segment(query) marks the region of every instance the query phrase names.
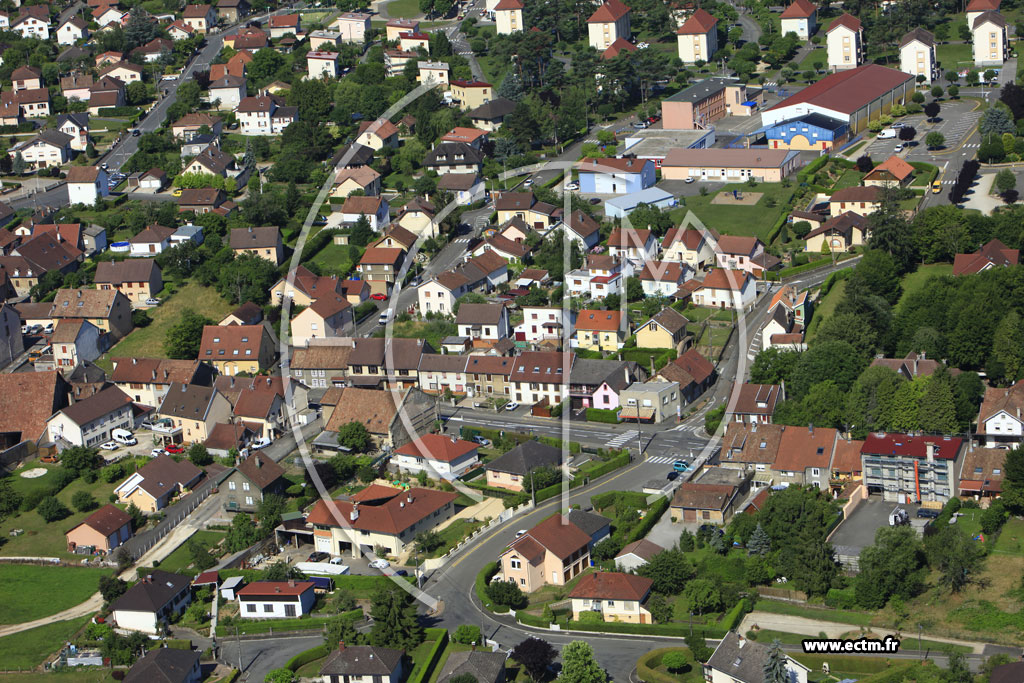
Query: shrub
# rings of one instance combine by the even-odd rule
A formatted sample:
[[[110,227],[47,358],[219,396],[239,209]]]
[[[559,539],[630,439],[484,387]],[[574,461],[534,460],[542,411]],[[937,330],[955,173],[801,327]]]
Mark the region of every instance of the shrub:
[[[670,672],[677,672],[682,670],[687,666],[688,662],[686,655],[680,651],[673,651],[665,654],[662,659],[662,665],[666,667]]]
[[[61,520],[69,516],[71,512],[66,506],[57,499],[51,496],[47,496],[38,503],[36,510],[44,520],[49,523]]]
[[[520,609],[526,606],[528,600],[521,590],[518,585],[511,581],[493,581],[486,587],[486,594],[495,604],[507,607],[513,609]]]
[[[479,644],[481,633],[479,626],[462,624],[455,631],[452,638],[455,642],[468,645]]]
[[[88,491],[80,490],[75,493],[71,500],[72,505],[80,512],[86,512],[94,509],[99,506],[95,499]]]

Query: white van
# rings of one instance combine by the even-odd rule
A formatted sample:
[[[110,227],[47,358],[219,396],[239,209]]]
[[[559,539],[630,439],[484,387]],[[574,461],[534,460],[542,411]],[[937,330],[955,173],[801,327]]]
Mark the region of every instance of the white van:
[[[112,438],[117,442],[123,445],[133,446],[137,444],[137,439],[132,434],[132,433],[124,429],[114,429],[111,434]]]
[[[378,324],[383,325],[387,324],[391,317],[392,309],[388,308],[380,313],[378,320]]]
[[[897,137],[897,130],[890,128],[885,128],[879,132],[877,138],[880,139],[893,139]]]

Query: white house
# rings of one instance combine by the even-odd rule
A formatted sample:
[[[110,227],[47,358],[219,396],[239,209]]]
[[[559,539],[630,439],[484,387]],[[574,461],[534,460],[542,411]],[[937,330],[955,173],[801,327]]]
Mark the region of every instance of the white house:
[[[64,21],[57,29],[57,41],[59,45],[73,45],[80,39],[88,38],[90,34],[86,23],[80,16],[73,16]]]
[[[459,336],[477,340],[492,342],[509,337],[511,333],[511,329],[508,311],[504,305],[498,304],[482,304],[464,303],[460,306],[456,319],[456,323]]]
[[[523,320],[514,330],[515,341],[524,341],[532,343],[538,343],[545,340],[561,340],[565,329],[571,329],[574,324],[574,312],[570,310],[565,310],[561,307],[538,307],[528,306],[522,308]]]
[[[939,71],[934,34],[924,29],[919,27],[912,30],[903,36],[900,43],[900,70],[916,77],[920,75],[925,77],[925,82],[930,83],[939,76]]]
[[[84,151],[87,147],[88,143],[89,121],[89,113],[78,113],[62,114],[57,118],[56,126],[59,131],[71,137],[70,145],[71,149],[78,151]]]
[[[239,607],[239,617],[249,619],[292,618],[307,614],[311,611],[315,601],[314,582],[289,580],[287,581],[259,581],[251,583],[236,591]]]
[[[93,447],[110,440],[112,430],[119,429],[130,430],[133,424],[132,407],[131,399],[117,387],[110,387],[87,398],[78,401],[54,414],[47,422],[47,432],[50,440],[58,444]]]
[[[72,166],[67,173],[67,186],[70,204],[78,204],[95,205],[97,198],[108,197],[109,191],[107,171],[97,166]]]
[[[535,352],[527,351],[517,356],[509,378],[512,386],[511,396],[516,402],[526,405],[532,405],[545,400],[549,406],[557,406],[568,397],[569,377],[572,365],[576,357],[574,353],[568,353],[568,363],[565,363],[563,352]]]
[[[298,119],[298,107],[280,106],[275,96],[263,95],[252,97],[246,97],[240,102],[236,110],[236,114],[239,122],[239,132],[244,135],[280,135],[286,127]]]
[[[765,667],[770,655],[769,645],[758,643],[747,639],[730,630],[720,642],[712,656],[704,666],[704,679],[709,683],[763,683],[765,679]],[[785,656],[787,675],[785,680],[789,683],[807,683],[809,668],[788,656]]]
[[[629,40],[631,36],[630,17],[630,8],[618,0],[607,0],[588,18],[588,34],[589,44],[601,53],[619,38]]]
[[[163,633],[171,616],[183,612],[191,601],[191,577],[172,573],[154,568],[110,605],[111,618],[116,628],[156,635]]]
[[[640,262],[645,262],[656,258],[658,251],[657,237],[648,229],[620,228],[612,231],[608,240],[609,254],[614,258],[620,259],[625,258]]]
[[[641,539],[625,545],[615,558],[615,565],[620,571],[627,572],[631,572],[645,565],[657,554],[664,551],[664,548],[646,539]]]
[[[740,310],[749,310],[756,300],[756,284],[750,274],[744,271],[736,271],[724,269],[715,269],[706,276],[700,286],[693,293],[693,302],[698,305],[714,308]]]
[[[800,39],[807,40],[813,35],[816,28],[816,15],[817,7],[809,0],[794,0],[780,15],[781,34],[785,35],[793,31]]]
[[[863,63],[864,59],[863,28],[860,20],[848,13],[844,13],[831,23],[826,32],[828,68],[833,71],[841,71],[855,68]]]
[[[355,223],[361,215],[365,215],[369,222],[372,230],[381,231],[390,222],[389,207],[387,200],[379,196],[349,196],[341,208],[342,221],[348,223]]]
[[[452,479],[461,476],[465,471],[479,462],[476,443],[439,434],[426,434],[421,437],[398,448],[392,458],[392,462],[402,471],[410,472],[414,474],[423,471],[434,478]]]
[[[665,261],[647,261],[639,276],[645,297],[669,297],[676,293],[685,282],[693,277],[693,271],[689,269],[687,265],[679,262]]]
[[[1008,55],[1008,39],[1007,22],[1002,15],[994,11],[986,11],[979,14],[971,26],[972,33],[973,57],[975,66],[1002,66]]]
[[[699,8],[691,15],[677,31],[677,49],[679,58],[685,64],[693,64],[699,61],[709,61],[718,49],[717,40],[717,19],[704,9]]]
[[[1022,408],[1024,408],[1024,381],[1020,381],[1007,388],[987,387],[979,412],[977,423],[977,435],[987,448],[1006,447],[1014,448],[1024,440],[1024,419],[1022,419]]]

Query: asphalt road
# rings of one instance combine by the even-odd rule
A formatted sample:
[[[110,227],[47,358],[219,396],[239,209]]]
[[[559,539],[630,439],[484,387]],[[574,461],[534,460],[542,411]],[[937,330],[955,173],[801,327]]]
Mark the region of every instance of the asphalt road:
[[[226,629],[219,639],[221,650],[220,660],[229,665],[239,667],[247,676],[248,681],[261,682],[271,670],[284,667],[288,660],[302,652],[323,644],[325,638],[318,631],[313,635],[236,641],[230,629]]]

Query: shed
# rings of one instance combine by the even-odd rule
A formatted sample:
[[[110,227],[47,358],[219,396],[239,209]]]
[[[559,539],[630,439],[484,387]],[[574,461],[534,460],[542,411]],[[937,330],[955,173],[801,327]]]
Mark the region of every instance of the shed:
[[[220,587],[220,597],[229,601],[234,601],[236,598],[236,592],[246,585],[244,578],[240,576],[233,576],[224,580]]]

